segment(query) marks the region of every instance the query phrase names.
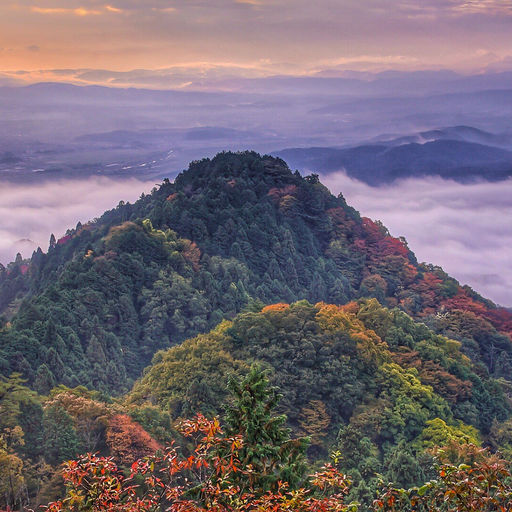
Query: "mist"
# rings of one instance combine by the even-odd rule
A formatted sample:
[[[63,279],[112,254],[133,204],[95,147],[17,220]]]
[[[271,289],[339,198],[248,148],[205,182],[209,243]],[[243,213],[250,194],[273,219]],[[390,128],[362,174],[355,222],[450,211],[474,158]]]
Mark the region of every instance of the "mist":
[[[335,194],[342,193],[349,204],[359,210],[361,215],[382,221],[394,236],[405,236],[410,248],[421,261],[441,266],[444,270],[463,284],[467,284],[486,297],[503,306],[512,306],[512,270],[510,250],[512,246],[512,179],[496,183],[462,184],[438,178],[410,179],[387,186],[375,188],[348,177],[342,171],[321,177],[323,183]]]
[[[0,228],[0,262],[6,264],[14,260],[17,252],[21,253],[24,258],[29,257],[38,246],[44,251],[48,249],[49,238],[52,232],[58,238],[79,221],[83,223],[100,216],[103,212],[116,206],[120,200],[133,202],[138,199],[141,193],[150,191],[156,182],[131,179],[124,182],[102,177],[83,180],[66,180],[34,185],[23,185],[7,183],[0,183],[0,217],[2,221]]]

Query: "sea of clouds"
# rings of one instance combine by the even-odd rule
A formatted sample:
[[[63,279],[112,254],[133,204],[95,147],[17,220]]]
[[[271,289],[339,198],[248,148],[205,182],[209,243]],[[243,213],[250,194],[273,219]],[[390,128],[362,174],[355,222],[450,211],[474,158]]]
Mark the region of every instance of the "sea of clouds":
[[[336,194],[342,192],[348,202],[365,216],[382,221],[394,236],[404,236],[419,260],[439,265],[463,284],[468,284],[485,296],[502,305],[512,306],[512,180],[496,183],[461,184],[436,178],[410,179],[391,185],[377,188],[366,185],[339,172],[321,177],[322,181]],[[0,184],[0,262],[5,264],[13,260],[18,251],[26,258],[39,246],[46,251],[50,234],[54,233],[57,238],[79,221],[83,223],[101,215],[106,210],[115,207],[120,200],[133,202],[144,192],[149,192],[155,183],[136,180],[117,181],[106,178],[92,178],[79,181],[64,181],[33,185]]]
[[[135,179],[122,181],[117,181],[107,178],[99,177],[82,180],[69,180],[26,185],[0,183],[0,262],[4,264],[14,260],[17,252],[21,253],[23,257],[29,257],[39,245],[45,253],[48,247],[50,234],[54,233],[57,238],[64,235],[67,229],[75,227],[78,221],[83,223],[100,216],[103,212],[116,206],[121,200],[133,202],[138,199],[143,192],[149,192],[154,185],[154,182],[143,182]]]

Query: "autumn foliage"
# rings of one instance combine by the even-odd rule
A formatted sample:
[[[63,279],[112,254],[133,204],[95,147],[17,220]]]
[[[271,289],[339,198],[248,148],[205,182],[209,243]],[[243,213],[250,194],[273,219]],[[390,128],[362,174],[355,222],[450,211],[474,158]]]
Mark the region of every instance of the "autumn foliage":
[[[130,464],[136,460],[145,456],[152,454],[162,447],[137,423],[132,420],[128,415],[123,414],[119,414],[112,417],[109,423],[106,433],[106,441],[114,460],[121,462],[125,464]]]
[[[51,503],[46,512],[81,511],[94,511],[139,512],[165,510],[172,512],[268,512],[289,511],[312,512],[342,512],[359,510],[356,503],[344,503],[350,486],[350,480],[329,463],[310,476],[303,487],[294,490],[287,482],[280,481],[274,490],[261,493],[256,489],[244,485],[244,477],[249,480],[252,467],[242,465],[239,455],[243,445],[242,436],[226,437],[217,419],[210,420],[200,414],[192,420],[181,423],[181,434],[193,444],[190,452],[186,453],[173,444],[161,455],[153,455],[133,461],[127,473],[111,458],[88,454],[64,464],[63,475],[67,490],[67,498]],[[510,511],[512,502],[511,476],[505,461],[483,449],[468,445],[462,457],[473,460],[468,464],[448,463],[444,452],[439,453],[438,477],[422,486],[405,490],[389,486],[384,488],[373,502],[372,510],[376,512],[423,511]]]
[[[162,455],[150,456],[133,461],[127,476],[113,458],[87,454],[76,460],[64,464],[63,475],[67,490],[67,498],[51,503],[47,508],[47,512],[76,511],[111,511],[136,512],[163,510],[174,512],[235,512],[292,510],[307,512],[346,511],[355,507],[344,505],[344,498],[349,488],[349,480],[331,465],[327,465],[311,476],[307,488],[291,489],[287,482],[279,482],[276,490],[260,494],[257,489],[246,488],[242,483],[234,483],[234,475],[246,475],[249,479],[251,466],[242,467],[239,456],[243,443],[241,436],[226,437],[217,419],[210,420],[199,413],[194,420],[182,422],[181,429],[183,436],[193,442],[193,448],[188,455],[173,444]]]
[[[419,512],[441,511],[458,512],[510,512],[512,508],[512,487],[510,483],[511,475],[507,462],[492,455],[486,450],[469,445],[469,450],[473,453],[466,453],[476,459],[472,464],[461,464],[443,463],[439,465],[437,478],[421,486],[406,490],[393,488],[389,488],[374,502],[374,506],[377,511],[390,512],[400,512],[404,511]]]

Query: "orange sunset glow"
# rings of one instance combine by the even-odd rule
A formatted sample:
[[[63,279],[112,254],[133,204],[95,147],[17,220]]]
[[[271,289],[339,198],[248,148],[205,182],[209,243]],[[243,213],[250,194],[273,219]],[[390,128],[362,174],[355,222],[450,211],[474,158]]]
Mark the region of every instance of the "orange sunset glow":
[[[478,72],[490,66],[497,69],[506,65],[512,54],[511,32],[512,8],[508,0],[469,1],[465,0],[409,0],[402,2],[375,0],[364,2],[354,0],[310,2],[303,0],[117,0],[110,2],[98,0],[8,0],[0,6],[0,71],[14,81],[27,82],[45,80],[89,83],[78,75],[77,70],[92,69],[123,71],[137,69],[178,72],[183,69],[211,73],[212,68],[225,76],[233,72],[247,76],[260,76],[276,74],[313,74],[325,68],[369,70],[392,69],[449,68],[465,72]],[[103,77],[90,83],[109,81]]]

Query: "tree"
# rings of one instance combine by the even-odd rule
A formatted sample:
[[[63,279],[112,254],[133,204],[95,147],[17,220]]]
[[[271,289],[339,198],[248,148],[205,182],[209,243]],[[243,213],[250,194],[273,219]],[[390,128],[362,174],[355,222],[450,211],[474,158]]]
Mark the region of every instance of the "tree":
[[[327,429],[331,422],[330,416],[328,415],[325,403],[320,400],[311,400],[307,405],[302,408],[299,421],[302,428],[306,435],[310,437],[312,445],[321,446],[324,438],[327,434]]]
[[[106,434],[107,444],[114,459],[122,465],[127,466],[131,465],[134,461],[145,456],[153,454],[162,447],[139,425],[128,416],[123,414],[119,414],[114,416],[110,419]]]
[[[388,481],[393,482],[394,485],[404,488],[419,484],[423,481],[424,475],[422,470],[417,460],[408,450],[404,442],[400,442],[391,453],[386,464],[387,470],[386,474]]]
[[[14,453],[9,450],[5,441],[2,435],[0,435],[0,506],[6,506],[8,511],[10,507],[14,507],[18,504],[21,505],[21,498],[25,483],[23,475],[23,461]]]
[[[407,490],[390,487],[384,490],[374,502],[374,510],[385,512],[443,511],[452,512],[482,512],[509,511],[512,499],[511,473],[507,467],[509,463],[500,459],[486,450],[468,444],[474,461],[466,464],[460,464],[444,463],[439,466],[436,478],[419,487],[413,487]]]
[[[279,481],[285,481],[295,487],[301,480],[305,471],[305,453],[308,443],[308,438],[290,439],[290,429],[285,427],[286,415],[273,415],[281,397],[275,387],[270,386],[266,371],[258,365],[253,365],[248,374],[239,381],[233,376],[228,379],[228,389],[233,397],[226,407],[226,431],[229,436],[240,435],[243,441],[240,451],[240,460],[243,467],[251,467],[248,482],[250,489],[264,491],[277,488]]]
[[[133,461],[128,475],[119,468],[113,458],[89,454],[64,464],[63,475],[67,491],[65,498],[49,504],[47,512],[98,512],[108,510],[115,512],[153,512],[159,510],[174,512],[275,512],[279,511],[300,512],[355,512],[355,505],[344,505],[344,499],[349,489],[350,482],[331,465],[327,465],[309,477],[307,487],[291,490],[288,481],[281,481],[271,493],[249,484],[253,468],[241,465],[240,454],[243,443],[241,436],[227,437],[218,420],[210,420],[199,414],[195,419],[181,423],[181,434],[191,441],[190,453],[185,455],[173,445],[162,454]]]
[[[69,459],[77,455],[79,444],[76,431],[73,425],[73,421],[71,417],[63,408],[58,405],[51,405],[45,408],[43,419],[43,442],[45,457],[48,462],[54,464],[58,464],[64,460]]]

